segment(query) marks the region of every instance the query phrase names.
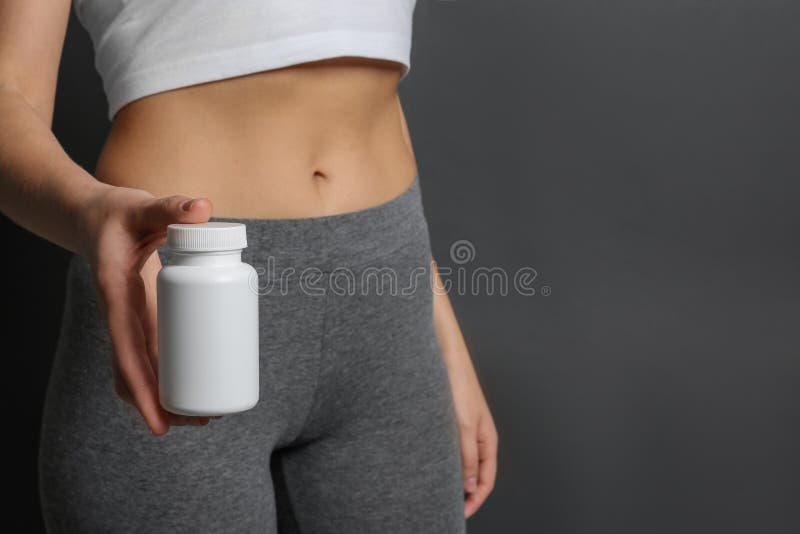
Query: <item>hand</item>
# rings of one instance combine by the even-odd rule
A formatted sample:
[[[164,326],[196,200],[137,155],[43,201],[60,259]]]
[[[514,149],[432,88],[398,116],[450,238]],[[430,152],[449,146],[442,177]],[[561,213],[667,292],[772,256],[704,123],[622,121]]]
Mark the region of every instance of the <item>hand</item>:
[[[156,306],[156,276],[162,265],[155,249],[165,241],[167,224],[207,222],[213,208],[209,200],[177,196],[158,198],[142,190],[119,187],[108,187],[91,204],[86,212],[88,248],[86,255],[92,268],[100,302],[109,329],[113,350],[112,364],[115,390],[122,399],[134,405],[142,415],[153,434],[164,435],[171,425],[205,425],[210,418],[183,416],[166,412],[159,403],[157,375],[158,371],[158,352]]]
[[[445,356],[448,366],[448,371],[453,394],[460,438],[465,497],[465,516],[470,517],[478,510],[493,489],[496,477],[498,436],[490,411],[480,386],[468,353],[450,354]]]
[[[453,309],[438,271],[435,260],[432,260],[434,290],[433,307],[436,335],[448,373],[453,396],[460,437],[462,468],[464,479],[465,505],[465,516],[470,517],[479,509],[493,489],[496,478],[498,435],[488,405],[482,391],[465,342]]]

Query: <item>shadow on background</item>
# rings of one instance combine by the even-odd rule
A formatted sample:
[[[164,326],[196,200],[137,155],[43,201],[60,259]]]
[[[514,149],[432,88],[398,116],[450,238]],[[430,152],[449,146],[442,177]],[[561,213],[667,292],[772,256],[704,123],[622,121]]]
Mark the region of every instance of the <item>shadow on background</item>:
[[[799,301],[800,99],[800,4],[788,1],[568,1],[440,2],[421,0],[417,7],[412,71],[401,89],[416,150],[435,252],[442,265],[457,266],[448,256],[452,242],[467,238],[477,254],[464,268],[533,266],[538,272],[537,287],[551,286],[550,296],[452,295],[501,433],[500,474],[494,495],[470,524],[470,532],[618,533],[798,533],[800,484]],[[66,254],[3,221],[3,233],[14,254],[5,264],[10,346],[12,415],[18,420],[22,484],[34,480],[38,419],[60,315]],[[106,133],[105,102],[86,33],[72,19],[65,48],[53,129],[72,157],[91,171]],[[41,527],[34,488],[24,493],[26,532]]]

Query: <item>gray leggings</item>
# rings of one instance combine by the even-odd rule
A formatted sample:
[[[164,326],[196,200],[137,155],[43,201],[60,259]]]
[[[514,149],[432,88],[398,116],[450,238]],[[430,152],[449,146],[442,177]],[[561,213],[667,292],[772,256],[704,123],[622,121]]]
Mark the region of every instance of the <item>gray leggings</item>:
[[[428,232],[417,181],[400,196],[377,207],[340,215],[303,219],[235,219],[247,224],[249,244],[242,257],[259,271],[261,382],[260,402],[253,410],[211,421],[207,427],[173,427],[165,437],[151,436],[138,412],[115,396],[110,365],[110,341],[98,306],[89,266],[77,256],[71,261],[63,322],[44,412],[39,463],[42,507],[48,532],[171,532],[424,533],[464,533],[462,477],[451,390],[433,329]],[[163,262],[169,262],[169,251],[159,250]]]

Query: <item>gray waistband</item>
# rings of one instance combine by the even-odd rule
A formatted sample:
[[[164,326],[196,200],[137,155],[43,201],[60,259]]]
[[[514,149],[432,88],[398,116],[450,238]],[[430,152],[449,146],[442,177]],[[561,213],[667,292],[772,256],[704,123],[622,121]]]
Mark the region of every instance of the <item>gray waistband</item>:
[[[247,228],[248,247],[243,254],[244,261],[261,264],[271,257],[281,264],[311,266],[327,271],[342,267],[352,267],[390,253],[428,229],[423,212],[419,179],[415,178],[411,186],[400,195],[385,203],[361,210],[335,215],[307,218],[285,219],[234,218],[212,217],[211,221],[238,222],[245,224]],[[170,254],[165,246],[158,250],[167,262]]]

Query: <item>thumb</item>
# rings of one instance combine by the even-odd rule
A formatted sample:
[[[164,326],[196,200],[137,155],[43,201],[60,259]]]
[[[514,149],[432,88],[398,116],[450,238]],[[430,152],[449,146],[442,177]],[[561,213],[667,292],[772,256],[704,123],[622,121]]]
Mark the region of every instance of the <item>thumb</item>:
[[[175,223],[200,223],[209,221],[212,211],[211,201],[206,198],[194,198],[182,195],[174,195],[167,197],[159,198],[146,201],[143,207],[138,211],[137,220],[137,225],[141,230],[152,231],[163,231],[167,225]]]

